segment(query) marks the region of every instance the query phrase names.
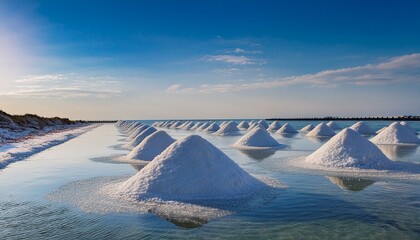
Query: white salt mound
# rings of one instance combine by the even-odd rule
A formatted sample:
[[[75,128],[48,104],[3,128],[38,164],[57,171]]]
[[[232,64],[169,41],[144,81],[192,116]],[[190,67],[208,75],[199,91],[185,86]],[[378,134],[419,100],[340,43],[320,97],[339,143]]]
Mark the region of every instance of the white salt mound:
[[[234,135],[238,135],[240,131],[239,129],[234,122],[229,122],[224,125],[217,131],[213,134],[223,136]]]
[[[323,122],[319,124],[315,127],[315,128],[306,134],[306,136],[313,137],[327,137],[334,136],[335,134],[334,130],[332,129],[324,123]]]
[[[291,126],[291,125],[287,123],[283,125],[280,129],[275,132],[275,133],[280,134],[291,134],[298,133],[296,129]]]
[[[132,131],[130,135],[129,134],[129,139],[133,139],[137,136],[143,131],[149,127],[150,126],[144,125],[140,127],[139,127]]]
[[[212,133],[218,131],[220,128],[218,124],[214,122],[215,123],[210,124],[210,126],[205,129],[204,128],[204,132]]]
[[[193,122],[189,122],[185,124],[182,128],[184,130],[190,130],[195,124]]]
[[[371,140],[373,143],[378,144],[420,144],[420,139],[411,131],[406,127],[397,122],[395,122],[391,124],[387,128],[383,130],[377,135],[373,138]]]
[[[191,130],[195,130],[200,127],[203,123],[201,122],[197,122],[194,126],[189,129]]]
[[[135,175],[123,183],[116,189],[119,194],[135,198],[141,200],[155,198],[166,200],[212,199],[231,199],[249,195],[267,185],[251,176],[221,151],[206,140],[196,135],[192,135],[184,138],[180,139],[171,145]]]
[[[314,129],[314,126],[312,124],[308,124],[310,125],[307,125],[299,130],[302,132],[308,132]]]
[[[133,148],[140,144],[146,137],[153,133],[157,131],[154,127],[148,127],[139,134],[131,141],[124,145],[124,147],[129,148]]]
[[[251,126],[247,123],[249,122],[243,121],[239,123],[237,127],[242,130],[246,130]]]
[[[410,124],[404,121],[403,121],[399,123],[403,126],[404,126],[414,133],[417,134],[417,132],[414,128],[413,129],[411,125],[410,127]]]
[[[233,146],[239,148],[250,148],[266,149],[281,148],[285,146],[283,145],[278,142],[272,137],[268,131],[261,127],[256,127],[250,131],[236,142]]]
[[[266,130],[269,126],[267,122],[263,119],[259,121],[258,120],[258,124],[262,125]]]
[[[363,135],[371,135],[375,134],[375,131],[370,128],[367,124],[362,121],[359,121],[351,126],[350,128],[355,131]]]
[[[198,131],[203,131],[211,125],[207,122],[204,122],[201,126],[196,129]]]
[[[330,127],[330,128],[334,130],[338,130],[341,128],[333,121],[329,121],[326,125]]]
[[[133,159],[149,161],[151,160],[161,153],[170,145],[176,141],[171,137],[164,131],[156,131],[148,136],[137,146],[126,156],[130,159]]]
[[[274,132],[281,128],[282,126],[280,122],[279,121],[275,121],[273,122],[269,125],[269,126],[267,130],[269,131],[273,131]]]
[[[175,129],[182,124],[182,123],[178,121],[174,123],[170,126],[170,128]]]
[[[305,161],[308,163],[325,167],[342,168],[351,168],[374,169],[383,169],[388,167],[391,165],[391,161],[385,156],[379,148],[364,137],[352,129],[346,128],[340,132],[312,154],[307,157]]]

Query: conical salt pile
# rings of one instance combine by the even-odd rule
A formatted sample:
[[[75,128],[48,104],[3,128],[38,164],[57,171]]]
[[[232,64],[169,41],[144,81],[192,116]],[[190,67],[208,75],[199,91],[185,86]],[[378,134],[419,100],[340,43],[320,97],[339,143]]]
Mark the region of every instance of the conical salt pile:
[[[266,130],[269,126],[267,122],[263,119],[259,121],[258,120],[258,124],[262,125]]]
[[[363,135],[374,135],[375,133],[367,124],[362,121],[359,121],[351,126],[350,128],[355,131]]]
[[[298,133],[295,128],[294,128],[289,124],[287,123],[283,125],[280,129],[275,132],[275,133],[280,134],[291,134]]]
[[[131,139],[133,139],[143,131],[149,127],[150,126],[144,125],[141,126],[132,131],[128,138]]]
[[[198,131],[203,131],[211,125],[207,122],[204,122],[201,126],[196,129]]]
[[[203,130],[204,132],[211,133],[218,131],[220,128],[218,124],[214,122],[215,123],[210,124],[210,126]]]
[[[333,121],[329,121],[326,125],[330,127],[330,128],[334,130],[337,130],[342,129]]]
[[[281,144],[271,137],[270,133],[268,131],[261,127],[256,127],[250,131],[235,143],[233,146],[239,148],[251,148],[266,149],[281,148],[285,146]]]
[[[304,127],[300,129],[300,132],[306,133],[311,131],[315,128],[314,127],[312,124],[308,124],[310,125],[307,125]]]
[[[239,123],[237,127],[241,130],[246,130],[251,126],[247,123],[249,122],[243,121]]]
[[[125,148],[133,148],[140,144],[146,137],[153,133],[157,131],[154,127],[148,127],[139,134],[131,141],[124,145]]]
[[[184,130],[190,130],[195,124],[194,123],[190,121],[191,122],[186,123],[182,128]]]
[[[147,137],[126,156],[130,159],[133,159],[149,161],[151,160],[164,151],[171,144],[176,141],[171,137],[164,131],[156,131]]]
[[[251,176],[221,151],[206,140],[196,135],[193,135],[180,139],[171,145],[135,175],[123,183],[116,189],[117,193],[123,195],[141,200],[155,198],[153,199],[172,200],[211,199],[229,199],[247,196],[257,190],[266,186],[265,184]]]
[[[267,130],[270,131],[274,132],[281,128],[282,126],[280,122],[279,121],[276,121],[272,122],[269,126]]]
[[[346,128],[339,133],[317,150],[306,158],[306,162],[316,165],[327,167],[342,168],[348,168],[381,169],[387,168],[391,165],[391,161],[386,157],[378,147],[361,135],[353,130]]]
[[[410,124],[404,121],[403,121],[399,123],[401,124],[401,125],[407,128],[415,134],[417,134],[417,131],[411,126],[410,125]]]
[[[196,123],[195,123],[193,127],[190,128],[190,130],[195,130],[200,127],[203,123],[202,122],[198,122]]]
[[[380,132],[378,135],[371,139],[372,142],[376,144],[420,144],[420,139],[410,130],[406,127],[397,122],[394,122],[388,127]]]
[[[181,125],[182,123],[178,121],[174,123],[170,126],[170,128],[175,129]]]
[[[315,128],[308,133],[307,132],[306,136],[313,137],[327,137],[334,136],[335,134],[335,132],[329,127],[324,123],[323,122],[319,124],[318,124]]]
[[[218,131],[217,131],[213,134],[221,136],[235,135],[239,135],[240,131],[237,127],[235,123],[231,121],[222,126]]]

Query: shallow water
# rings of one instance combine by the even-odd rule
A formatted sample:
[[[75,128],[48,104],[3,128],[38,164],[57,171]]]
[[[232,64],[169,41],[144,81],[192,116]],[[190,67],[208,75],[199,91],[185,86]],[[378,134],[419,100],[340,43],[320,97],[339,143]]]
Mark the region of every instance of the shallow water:
[[[0,171],[0,239],[41,238],[45,239],[76,238],[88,239],[99,238],[131,239],[146,238],[158,239],[167,238],[217,238],[226,239],[231,238],[322,239],[329,238],[352,239],[356,238],[373,239],[420,239],[420,185],[418,180],[375,179],[371,178],[364,179],[342,176],[327,176],[311,171],[299,171],[287,167],[286,161],[308,154],[320,147],[324,141],[317,139],[309,139],[299,134],[290,138],[273,135],[280,142],[289,146],[288,148],[273,152],[247,152],[229,147],[241,136],[229,137],[218,137],[205,134],[200,134],[222,150],[245,169],[253,174],[275,179],[288,186],[271,199],[255,208],[245,209],[236,213],[190,226],[174,221],[169,221],[153,213],[126,212],[122,213],[100,212],[90,212],[67,201],[52,201],[47,197],[52,193],[66,186],[74,186],[78,188],[77,182],[88,182],[101,177],[125,177],[135,174],[138,169],[130,164],[116,164],[104,161],[94,161],[90,159],[127,153],[112,146],[120,144],[122,137],[113,125],[104,125],[65,143],[33,156],[23,161],[12,164]],[[420,164],[420,151],[418,147],[409,149],[382,149],[396,160]],[[172,137],[179,138],[192,132],[179,130],[166,130]],[[387,124],[387,122],[367,122],[376,130]],[[291,123],[296,129],[307,123]],[[419,130],[419,124],[410,124]],[[342,122],[337,123],[342,126],[347,126]]]

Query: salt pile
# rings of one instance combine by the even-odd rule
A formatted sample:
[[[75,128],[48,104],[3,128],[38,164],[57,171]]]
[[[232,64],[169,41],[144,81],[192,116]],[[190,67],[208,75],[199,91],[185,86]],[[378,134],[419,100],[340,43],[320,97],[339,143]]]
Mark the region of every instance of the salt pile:
[[[182,124],[182,123],[178,121],[174,123],[170,126],[170,128],[175,129]]]
[[[137,146],[126,156],[130,159],[133,159],[149,161],[151,160],[161,153],[170,145],[176,141],[171,137],[164,131],[156,131],[148,136]]]
[[[407,128],[414,133],[417,134],[417,131],[408,124],[407,122],[403,121],[399,123],[401,124],[401,125]]]
[[[204,128],[204,132],[212,133],[218,131],[220,128],[218,124],[214,122],[215,123],[210,124],[210,126],[205,129]]]
[[[142,125],[143,124],[141,124],[137,122],[133,122],[135,123],[131,123],[125,127],[123,127],[123,131],[128,134],[133,130],[138,127]]]
[[[192,122],[190,121],[186,123],[182,128],[184,130],[190,130],[195,124]]]
[[[237,127],[242,130],[246,130],[251,126],[247,123],[249,122],[243,121],[239,123]]]
[[[137,128],[131,132],[128,138],[130,139],[134,139],[137,136],[143,131],[149,127],[146,125],[142,125],[142,126]]]
[[[299,130],[302,132],[309,132],[314,129],[314,126],[312,124],[308,124],[310,125],[307,125]]]
[[[374,169],[383,169],[389,166],[391,162],[382,152],[379,148],[364,137],[352,129],[346,128],[339,133],[317,150],[306,158],[305,162],[325,167],[342,168],[351,168]]]
[[[330,128],[334,130],[338,130],[341,128],[333,121],[329,121],[326,125],[330,127]]]
[[[193,127],[190,128],[190,130],[195,130],[200,127],[203,123],[202,122],[198,122],[196,123],[195,123]]]
[[[151,199],[174,200],[213,199],[231,199],[249,195],[267,185],[253,177],[241,168],[220,150],[204,139],[196,135],[192,135],[184,138],[180,139],[171,145],[135,175],[118,186],[117,192],[122,195],[135,198],[139,200]]]
[[[269,125],[269,126],[267,130],[275,132],[276,131],[282,127],[281,123],[279,121],[275,121],[273,122]]]
[[[261,119],[263,120],[258,121],[258,124],[262,125],[266,130],[269,126],[268,124],[265,120]]]
[[[280,129],[275,132],[275,133],[280,134],[291,134],[298,133],[295,128],[294,128],[289,124],[287,123],[283,125]]]
[[[323,122],[319,124],[315,127],[315,128],[308,133],[307,132],[306,136],[313,137],[327,137],[334,136],[335,134],[335,132],[328,126],[324,123]]]
[[[235,123],[231,121],[222,126],[219,130],[214,133],[216,135],[224,136],[233,135],[238,135],[240,131],[237,127]]]
[[[221,127],[225,125],[227,122],[228,121],[223,121],[219,126]]]
[[[397,122],[394,122],[389,126],[385,129],[381,131],[378,135],[371,139],[372,142],[376,144],[420,144],[420,139],[410,130],[406,127]]]
[[[207,122],[204,122],[201,126],[196,129],[198,131],[203,131],[211,125]]]
[[[157,131],[154,127],[148,127],[139,134],[131,141],[124,145],[125,148],[133,148],[140,144],[146,137],[153,133]]]
[[[265,149],[281,148],[285,146],[281,144],[271,137],[270,133],[268,131],[261,127],[256,127],[249,132],[237,141],[233,146],[239,148]]]
[[[363,135],[374,135],[375,133],[367,124],[362,121],[359,121],[351,126],[350,128],[355,131]]]

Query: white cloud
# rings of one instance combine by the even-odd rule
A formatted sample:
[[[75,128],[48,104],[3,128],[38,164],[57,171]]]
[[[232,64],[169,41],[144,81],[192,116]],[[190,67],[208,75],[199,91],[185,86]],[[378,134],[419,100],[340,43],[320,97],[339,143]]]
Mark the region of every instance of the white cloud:
[[[220,74],[227,76],[229,76],[240,71],[240,69],[238,68],[220,68],[218,69],[214,69],[214,72]]]
[[[31,98],[74,98],[95,97],[100,98],[117,96],[122,94],[121,83],[112,77],[106,76],[84,76],[73,73],[67,74],[52,74],[29,76],[16,80],[13,89],[9,91],[0,93],[0,96],[7,96]]]
[[[252,64],[256,64],[256,62],[245,56],[226,55],[211,55],[204,58],[208,61],[215,61],[227,63],[237,65],[243,65]]]
[[[102,98],[120,95],[122,91],[116,90],[87,90],[79,88],[48,88],[44,89],[23,89],[12,92],[10,92],[3,94],[6,96],[23,97],[27,98],[31,97],[32,98],[72,98],[93,97]]]
[[[370,64],[362,66],[347,68],[332,70],[327,70],[312,74],[286,77],[282,78],[261,80],[247,83],[237,84],[206,84],[196,87],[183,88],[178,83],[176,88],[166,90],[170,93],[221,93],[242,91],[247,90],[264,89],[301,84],[308,86],[330,87],[344,84],[357,85],[368,85],[394,83],[420,83],[420,54],[416,53],[392,58],[384,62],[377,64]]]
[[[225,52],[231,53],[231,52],[235,53],[246,54],[257,54],[262,53],[262,51],[256,50],[247,50],[240,48],[236,48],[236,49],[228,51]]]

